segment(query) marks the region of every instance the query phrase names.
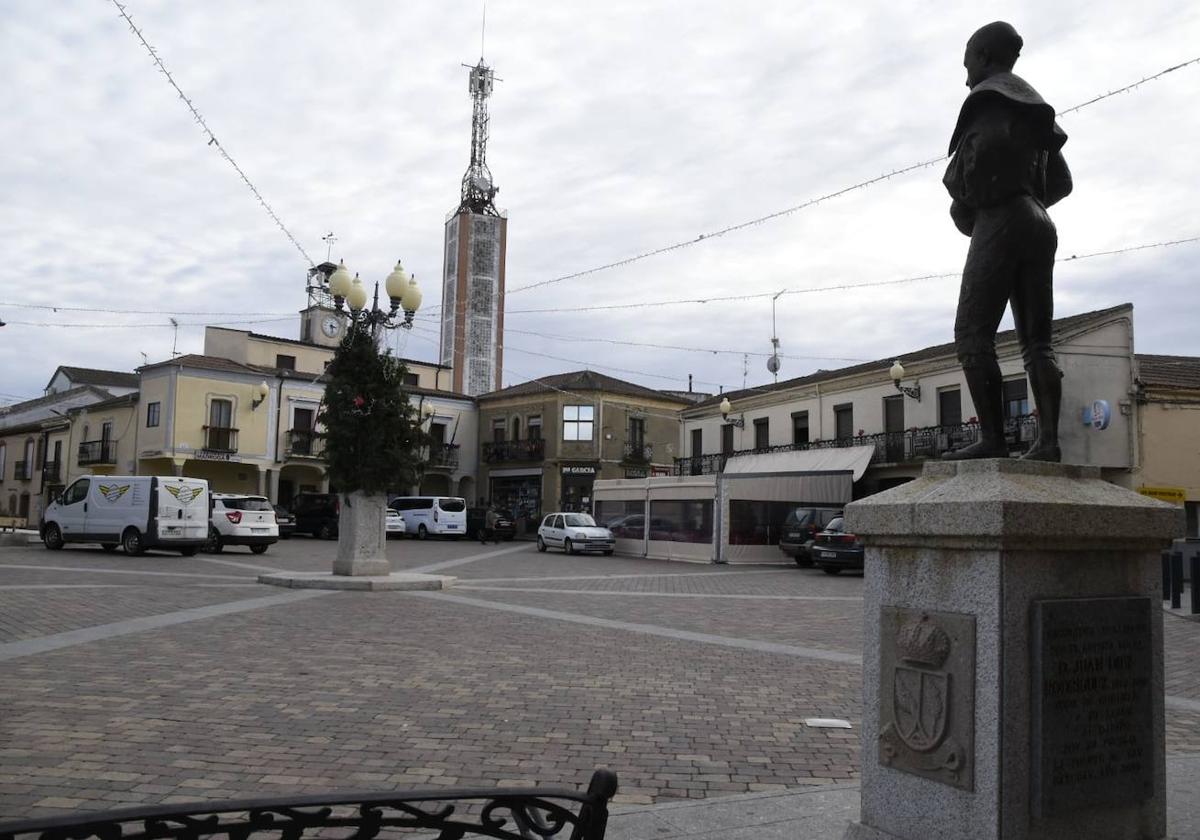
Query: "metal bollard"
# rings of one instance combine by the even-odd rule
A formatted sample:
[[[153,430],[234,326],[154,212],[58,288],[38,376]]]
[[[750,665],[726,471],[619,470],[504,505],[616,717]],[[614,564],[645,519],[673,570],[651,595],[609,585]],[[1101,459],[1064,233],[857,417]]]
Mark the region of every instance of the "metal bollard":
[[[1190,559],[1190,574],[1191,580],[1190,603],[1190,611],[1192,615],[1200,614],[1200,554],[1194,554]]]
[[[1171,597],[1170,557],[1170,553],[1164,550],[1161,554],[1162,576],[1162,599],[1167,600]]]
[[[1171,586],[1170,605],[1173,610],[1181,609],[1183,570],[1183,557],[1182,552],[1172,552],[1170,556],[1170,582]]]

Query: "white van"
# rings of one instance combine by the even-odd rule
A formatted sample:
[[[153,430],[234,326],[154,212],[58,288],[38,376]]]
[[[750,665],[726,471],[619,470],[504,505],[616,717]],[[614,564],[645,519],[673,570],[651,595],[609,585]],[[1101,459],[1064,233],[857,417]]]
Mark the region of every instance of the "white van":
[[[420,539],[425,539],[430,535],[452,536],[458,539],[466,534],[466,502],[464,498],[450,497],[419,496],[417,497],[398,497],[391,500],[389,507],[400,512],[406,522],[406,533],[415,535]]]
[[[193,556],[208,538],[210,507],[209,487],[205,479],[149,476],[85,476],[70,484],[43,513],[39,530],[45,546],[52,550],[61,549],[67,542],[98,543],[107,551],[112,551],[120,544],[128,555],[139,555],[148,548],[176,549],[185,556]]]

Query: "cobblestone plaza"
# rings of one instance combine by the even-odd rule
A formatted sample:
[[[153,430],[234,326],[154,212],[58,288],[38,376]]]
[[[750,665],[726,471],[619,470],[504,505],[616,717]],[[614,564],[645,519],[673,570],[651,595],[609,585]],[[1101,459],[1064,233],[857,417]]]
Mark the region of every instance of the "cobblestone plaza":
[[[195,799],[440,786],[582,785],[596,766],[612,767],[622,780],[618,803],[643,804],[805,788],[857,780],[861,713],[862,579],[779,566],[707,566],[632,559],[539,554],[525,542],[483,547],[469,543],[401,541],[389,546],[394,568],[456,575],[458,585],[443,593],[369,593],[278,590],[254,582],[263,570],[327,570],[336,544],[296,538],[259,557],[241,551],[193,558],[151,554],[138,558],[75,547],[53,554],[39,547],[0,549],[0,818]],[[1165,621],[1168,757],[1200,753],[1200,624],[1168,614]],[[853,729],[809,728],[806,717],[848,719]]]

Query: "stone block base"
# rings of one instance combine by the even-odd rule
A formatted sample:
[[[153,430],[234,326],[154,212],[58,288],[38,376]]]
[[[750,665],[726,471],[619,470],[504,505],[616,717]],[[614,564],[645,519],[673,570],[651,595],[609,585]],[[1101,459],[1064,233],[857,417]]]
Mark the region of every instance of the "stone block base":
[[[373,576],[354,576],[316,572],[281,572],[258,576],[258,583],[291,588],[372,591],[440,590],[450,587],[456,581],[456,577],[413,573],[396,573]]]

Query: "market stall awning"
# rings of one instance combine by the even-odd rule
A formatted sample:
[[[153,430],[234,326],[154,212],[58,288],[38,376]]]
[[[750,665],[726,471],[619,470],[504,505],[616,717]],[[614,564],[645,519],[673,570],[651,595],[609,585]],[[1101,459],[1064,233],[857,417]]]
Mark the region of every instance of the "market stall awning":
[[[876,450],[873,445],[820,448],[734,455],[727,460],[723,472],[727,474],[766,474],[841,471],[852,471],[855,482],[861,478]]]

